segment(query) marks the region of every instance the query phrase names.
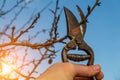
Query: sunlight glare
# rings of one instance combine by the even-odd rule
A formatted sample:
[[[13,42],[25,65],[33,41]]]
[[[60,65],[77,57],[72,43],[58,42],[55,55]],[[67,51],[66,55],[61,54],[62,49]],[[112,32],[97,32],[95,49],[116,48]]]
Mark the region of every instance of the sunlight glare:
[[[11,67],[8,65],[4,64],[3,67],[3,73],[7,74],[11,72]]]

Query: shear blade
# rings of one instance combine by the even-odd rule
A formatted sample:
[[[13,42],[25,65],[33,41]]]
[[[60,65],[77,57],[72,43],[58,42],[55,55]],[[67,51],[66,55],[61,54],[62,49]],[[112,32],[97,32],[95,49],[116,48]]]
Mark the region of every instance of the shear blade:
[[[81,9],[77,4],[76,6],[78,11],[81,18],[80,24],[81,22],[80,26],[81,25],[83,29],[82,33],[83,31],[83,37],[86,31],[86,17]]]
[[[81,18],[81,20],[82,22],[85,18],[83,11],[81,9],[77,4],[76,6],[78,11]]]
[[[65,7],[64,8],[65,14],[67,25],[67,33],[68,37],[72,39],[74,36],[75,38],[76,33],[79,32],[79,26],[80,26],[78,21],[74,15],[70,10]]]

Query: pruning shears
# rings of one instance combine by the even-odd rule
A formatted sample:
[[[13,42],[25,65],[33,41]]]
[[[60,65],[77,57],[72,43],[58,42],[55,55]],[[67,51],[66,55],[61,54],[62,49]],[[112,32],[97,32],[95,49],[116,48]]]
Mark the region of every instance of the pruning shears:
[[[67,29],[67,36],[68,36],[70,40],[71,41],[67,43],[64,47],[62,51],[62,61],[64,62],[68,62],[68,60],[76,61],[77,62],[81,61],[88,60],[88,61],[87,65],[93,65],[94,61],[94,53],[91,47],[84,41],[84,37],[86,30],[87,25],[87,21],[85,16],[80,7],[78,6],[76,6],[80,16],[81,17],[81,21],[79,23],[78,21],[74,15],[68,8],[64,7],[65,17],[66,17]],[[80,50],[81,50],[85,52],[87,54],[68,54],[68,51],[71,50],[76,50],[77,47],[79,51]],[[90,80],[95,80],[94,77]]]

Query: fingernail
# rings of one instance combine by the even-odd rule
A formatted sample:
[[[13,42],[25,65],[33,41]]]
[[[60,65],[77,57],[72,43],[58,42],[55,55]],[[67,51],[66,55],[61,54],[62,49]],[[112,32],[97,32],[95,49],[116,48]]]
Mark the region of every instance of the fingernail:
[[[100,70],[100,66],[98,65],[96,65],[92,68],[96,71],[99,71]]]

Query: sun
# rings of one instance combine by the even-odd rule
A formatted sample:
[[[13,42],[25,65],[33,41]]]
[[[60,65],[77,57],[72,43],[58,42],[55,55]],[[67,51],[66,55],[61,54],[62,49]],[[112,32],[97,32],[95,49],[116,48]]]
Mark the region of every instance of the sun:
[[[12,70],[10,66],[5,64],[3,64],[2,68],[2,72],[5,74],[9,74]]]

